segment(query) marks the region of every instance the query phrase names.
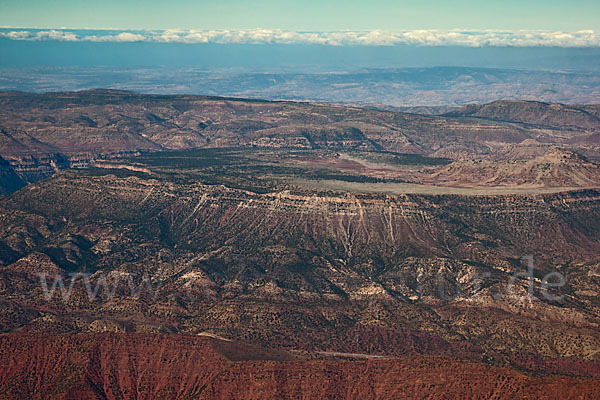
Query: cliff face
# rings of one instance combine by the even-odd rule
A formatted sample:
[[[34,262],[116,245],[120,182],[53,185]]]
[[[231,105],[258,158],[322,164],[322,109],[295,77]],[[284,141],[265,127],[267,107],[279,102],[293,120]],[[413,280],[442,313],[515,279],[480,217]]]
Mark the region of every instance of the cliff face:
[[[259,194],[250,191],[215,185],[178,184],[137,177],[118,178],[108,170],[100,176],[84,176],[67,173],[48,182],[32,185],[3,202],[3,207],[29,213],[60,229],[72,229],[60,220],[86,225],[99,218],[116,229],[122,230],[121,223],[137,230],[134,240],[156,240],[160,243],[196,251],[215,251],[222,247],[237,247],[242,248],[280,246],[314,251],[351,262],[379,254],[387,258],[400,251],[403,255],[458,258],[481,262],[477,250],[506,259],[539,252],[542,258],[557,262],[580,261],[597,252],[598,233],[593,229],[599,221],[598,191],[590,190],[542,195],[464,196],[433,196],[322,192],[289,190]],[[587,241],[573,240],[585,237]]]
[[[131,398],[149,399],[176,398],[216,399],[297,398],[325,399],[378,398],[485,398],[512,399],[544,397],[550,399],[575,398],[592,398],[600,395],[597,378],[568,377],[564,376],[534,377],[506,368],[493,367],[471,360],[456,361],[445,357],[405,357],[397,359],[335,359],[307,360],[305,356],[288,354],[201,337],[128,334],[82,335],[57,336],[0,335],[0,357],[3,367],[0,371],[0,398],[27,398],[108,399]],[[43,379],[26,379],[33,373]],[[235,361],[242,354],[243,360]]]
[[[26,183],[17,173],[11,164],[1,157],[0,158],[0,196],[4,195],[9,194],[23,187]]]
[[[2,328],[35,332],[138,331],[198,333],[209,329],[224,336],[277,347],[383,354],[432,354],[493,352],[497,357],[519,351],[551,357],[574,357],[597,361],[599,344],[596,277],[600,250],[598,192],[594,190],[543,195],[497,196],[437,196],[348,194],[329,192],[280,191],[261,194],[226,187],[159,181],[132,171],[128,177],[69,172],[23,189],[2,201],[2,262],[0,292],[3,296]],[[74,271],[90,272],[93,288],[105,279],[115,287],[112,298],[100,287],[97,298],[89,299],[83,280],[76,283],[68,301],[57,291],[49,301],[44,298],[38,273],[47,273],[49,283]],[[565,274],[567,285],[551,293],[565,296],[558,302],[546,301],[540,291],[540,281],[549,271]],[[528,280],[520,279],[510,289],[511,275],[527,270],[520,257],[535,256],[534,289],[538,301],[527,300]],[[144,294],[143,303],[131,297],[130,275],[138,287],[146,276],[153,289]]]

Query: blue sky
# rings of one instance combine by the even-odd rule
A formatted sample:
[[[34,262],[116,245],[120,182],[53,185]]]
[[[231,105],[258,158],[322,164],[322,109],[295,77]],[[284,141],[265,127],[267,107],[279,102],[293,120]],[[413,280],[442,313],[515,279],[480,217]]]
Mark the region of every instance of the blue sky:
[[[166,29],[171,28],[207,30],[212,29],[252,29],[257,27],[293,31],[381,30],[450,29],[458,28],[484,30],[557,30],[571,32],[582,30],[600,30],[600,0],[452,0],[373,0],[369,1],[347,0],[180,0],[173,1],[157,0],[105,0],[101,1],[85,0],[0,0],[0,26],[39,28],[81,28]]]

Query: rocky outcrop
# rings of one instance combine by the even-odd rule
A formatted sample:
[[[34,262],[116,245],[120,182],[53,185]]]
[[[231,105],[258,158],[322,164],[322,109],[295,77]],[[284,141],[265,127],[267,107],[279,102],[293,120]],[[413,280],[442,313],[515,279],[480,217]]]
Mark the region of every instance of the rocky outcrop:
[[[531,142],[566,146],[585,155],[600,157],[594,138],[599,128],[598,119],[590,105],[586,110],[571,106],[532,102],[497,102],[481,106],[471,106],[444,116],[428,116],[308,103],[274,102],[193,96],[161,96],[109,90],[93,90],[80,92],[37,94],[13,92],[0,93],[0,155],[8,161],[22,180],[32,182],[69,167],[88,167],[96,161],[150,151],[204,148],[278,148],[381,151],[416,154],[457,159],[484,157],[508,147]]]

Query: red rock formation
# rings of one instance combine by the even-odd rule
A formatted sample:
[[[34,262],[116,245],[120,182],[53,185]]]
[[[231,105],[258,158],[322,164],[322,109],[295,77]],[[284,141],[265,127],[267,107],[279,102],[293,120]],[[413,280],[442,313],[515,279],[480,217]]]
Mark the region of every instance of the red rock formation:
[[[284,352],[275,352],[212,338],[176,335],[120,334],[83,334],[60,336],[36,335],[1,335],[0,341],[0,399],[43,399],[52,398],[75,399],[111,399],[128,398],[151,399],[191,398],[204,399],[258,399],[277,398],[290,399],[371,398],[375,399],[416,398],[438,399],[457,398],[491,398],[498,399],[541,398],[554,399],[577,398],[597,398],[600,394],[600,379],[559,376],[531,376],[505,368],[492,367],[478,362],[441,357],[407,357],[388,359],[351,360],[339,359],[317,360]]]

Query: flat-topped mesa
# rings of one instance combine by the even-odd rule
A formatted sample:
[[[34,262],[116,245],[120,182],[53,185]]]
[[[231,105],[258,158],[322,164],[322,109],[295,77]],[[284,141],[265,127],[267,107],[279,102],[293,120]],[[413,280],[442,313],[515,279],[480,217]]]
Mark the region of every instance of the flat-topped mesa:
[[[546,255],[554,257],[559,248],[563,257],[579,257],[579,252],[588,253],[597,248],[596,242],[571,242],[570,237],[577,237],[581,223],[590,224],[598,221],[597,190],[540,195],[466,196],[393,195],[361,193],[327,193],[279,191],[263,194],[217,185],[180,185],[135,177],[119,178],[107,172],[104,176],[80,177],[70,174],[32,185],[13,195],[7,202],[11,208],[26,202],[30,211],[60,222],[62,218],[105,219],[110,225],[126,223],[135,231],[144,225],[143,231],[161,232],[160,240],[199,251],[213,250],[227,243],[238,243],[241,247],[268,246],[284,243],[300,247],[317,248],[335,258],[358,255],[381,257],[403,251],[415,254],[435,254],[449,256],[468,251],[472,259],[481,257],[472,251],[475,242],[472,236],[479,232],[489,238],[476,245],[481,253],[498,254],[497,246],[487,249],[483,242],[504,238],[507,251],[514,255],[520,237],[527,237],[555,220],[561,212],[568,212],[574,219],[554,221],[564,229],[559,234],[535,233],[535,242],[525,244],[551,250]],[[469,228],[470,235],[462,236],[458,233],[465,230],[465,223]],[[578,220],[580,215],[587,215],[585,220]]]

